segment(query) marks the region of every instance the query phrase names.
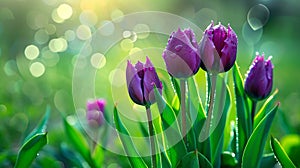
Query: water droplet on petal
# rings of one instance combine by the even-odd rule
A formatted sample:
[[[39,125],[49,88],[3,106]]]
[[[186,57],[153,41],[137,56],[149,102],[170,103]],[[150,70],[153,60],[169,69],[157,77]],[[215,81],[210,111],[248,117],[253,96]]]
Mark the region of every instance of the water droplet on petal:
[[[262,4],[258,4],[254,6],[248,11],[247,18],[247,20],[250,26],[253,30],[257,30],[263,27],[267,22],[269,18],[270,12],[268,8],[264,5]]]
[[[177,45],[176,47],[175,45],[175,49],[178,53],[182,48],[184,46],[180,45]]]

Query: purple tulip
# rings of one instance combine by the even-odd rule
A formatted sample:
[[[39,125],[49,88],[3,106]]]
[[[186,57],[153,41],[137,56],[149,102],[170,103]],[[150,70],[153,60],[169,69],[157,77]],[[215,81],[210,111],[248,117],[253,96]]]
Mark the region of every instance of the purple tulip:
[[[200,67],[199,47],[195,38],[195,36],[192,30],[190,29],[186,29],[182,31],[179,27],[177,31],[172,33],[168,41],[168,43],[162,55],[164,59],[168,73],[177,78],[187,78],[197,73]]]
[[[200,50],[201,64],[201,68],[206,71],[213,73],[218,73],[225,72],[231,69],[232,65],[233,66],[236,59],[237,47],[237,41],[238,43],[237,37],[235,33],[231,28],[229,24],[227,29],[220,23],[217,25],[215,27],[213,21],[207,28],[205,31],[203,36],[200,42]]]
[[[89,125],[93,127],[98,127],[102,125],[103,124],[104,116],[104,110],[106,103],[107,102],[103,99],[96,99],[98,100],[88,101],[86,105],[87,110],[86,114],[87,120]]]
[[[260,56],[259,57],[258,53],[252,64],[246,76],[245,85],[245,91],[250,98],[256,101],[261,100],[267,97],[270,93],[272,89],[273,81],[273,66],[271,62],[270,57],[265,61],[264,59],[264,55]]]
[[[150,105],[155,102],[154,92],[153,91],[155,85],[158,89],[161,94],[162,86],[162,84],[158,77],[158,76],[154,67],[149,58],[147,57],[146,59],[146,63],[144,64],[138,61],[136,65],[134,66],[128,61],[127,63],[126,76],[128,91],[131,98],[134,102],[140,105]]]

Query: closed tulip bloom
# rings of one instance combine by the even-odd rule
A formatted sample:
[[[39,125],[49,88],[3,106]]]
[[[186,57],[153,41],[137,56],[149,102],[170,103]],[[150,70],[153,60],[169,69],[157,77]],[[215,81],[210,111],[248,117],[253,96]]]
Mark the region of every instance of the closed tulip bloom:
[[[247,94],[251,99],[256,101],[264,99],[269,95],[272,89],[273,81],[273,66],[270,59],[264,60],[264,55],[260,56],[261,55],[257,55],[252,64],[246,76],[245,85],[245,91]]]
[[[186,29],[182,31],[180,28],[177,31],[172,33],[168,41],[166,48],[163,53],[162,55],[166,65],[167,71],[173,76],[177,78],[187,78],[192,76],[197,73],[200,67],[199,47],[195,38],[195,36],[192,30],[190,29]]]
[[[154,93],[153,91],[155,85],[161,94],[162,88],[162,84],[158,77],[158,76],[154,67],[149,58],[147,56],[146,61],[146,63],[144,64],[140,62],[137,62],[134,67],[130,62],[130,61],[127,62],[126,77],[127,85],[130,98],[137,104],[147,106],[145,105],[150,105],[154,103],[155,101]]]
[[[104,111],[106,103],[107,102],[103,99],[96,99],[98,100],[88,101],[86,105],[87,110],[86,114],[87,120],[89,125],[93,127],[98,127],[102,125],[103,124],[104,116]]]
[[[227,28],[220,24],[214,26],[214,25],[213,21],[206,29],[200,42],[200,50],[201,64],[201,68],[206,71],[217,74],[218,73],[225,72],[231,69],[232,65],[233,66],[236,59],[237,48],[237,44],[238,42],[237,37],[235,33],[229,24]]]

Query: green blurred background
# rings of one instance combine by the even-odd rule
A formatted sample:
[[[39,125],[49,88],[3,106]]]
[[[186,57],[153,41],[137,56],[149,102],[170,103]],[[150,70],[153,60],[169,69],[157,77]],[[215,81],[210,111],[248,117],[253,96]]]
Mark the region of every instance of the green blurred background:
[[[113,33],[114,29],[112,20],[134,12],[153,11],[163,11],[181,16],[196,24],[203,30],[207,27],[211,20],[225,24],[229,23],[238,35],[238,55],[237,60],[241,68],[241,72],[245,74],[256,52],[265,53],[266,57],[273,55],[272,61],[275,67],[274,72],[274,87],[279,89],[277,100],[281,102],[280,109],[276,116],[272,129],[272,135],[280,139],[286,149],[290,152],[295,152],[292,144],[300,144],[300,94],[299,90],[300,78],[298,74],[300,67],[299,49],[300,41],[300,0],[260,0],[256,1],[240,0],[187,0],[183,1],[177,0],[153,0],[149,1],[135,0],[11,0],[0,0],[0,143],[0,153],[7,150],[17,150],[23,138],[37,123],[44,113],[46,105],[51,105],[52,111],[49,126],[49,142],[54,146],[64,140],[63,130],[59,113],[74,114],[74,107],[72,95],[72,80],[74,66],[84,44],[100,26],[107,23],[112,24],[112,28],[103,33]],[[132,30],[123,34],[124,39],[131,39],[116,45],[119,52],[105,55],[97,55],[89,63],[97,69],[105,68],[106,63],[96,64],[100,61],[114,59],[113,55],[117,54],[121,58],[136,50],[139,50],[139,40],[150,41],[147,45],[159,46],[163,48],[167,38],[165,36],[163,43],[156,43],[155,39],[147,36],[139,38]],[[96,96],[106,97],[109,93],[102,94],[96,91]],[[260,22],[252,21],[252,17],[260,18]],[[104,80],[108,80],[110,74],[104,74]],[[196,34],[197,38],[201,38],[201,34]],[[112,108],[113,102],[108,103]],[[102,86],[106,89],[111,86]]]

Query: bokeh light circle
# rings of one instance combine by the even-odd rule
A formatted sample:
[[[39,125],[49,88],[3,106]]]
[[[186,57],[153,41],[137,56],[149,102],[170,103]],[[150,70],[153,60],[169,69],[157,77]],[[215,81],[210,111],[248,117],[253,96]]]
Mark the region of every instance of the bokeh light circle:
[[[71,6],[65,3],[61,4],[57,9],[57,14],[60,18],[64,20],[68,19],[72,16],[73,12],[73,10]]]
[[[245,41],[248,45],[253,45],[260,41],[261,38],[263,33],[263,29],[261,29],[253,30],[249,24],[247,23],[249,22],[245,22],[243,25],[242,30],[242,36]]]
[[[30,45],[26,47],[24,52],[25,56],[27,59],[32,60],[36,59],[38,57],[40,52],[38,47],[34,45]]]
[[[133,30],[136,34],[137,32],[137,38],[140,39],[144,39],[148,37],[150,33],[150,29],[148,25],[146,24],[138,24],[134,26]]]
[[[91,60],[90,61],[93,67],[99,69],[100,69],[104,67],[106,63],[106,59],[104,55],[100,53],[96,53],[91,56]]]
[[[50,40],[49,45],[48,44],[49,49],[53,52],[62,52],[66,50],[68,46],[68,45],[67,41],[63,38],[57,38]]]
[[[38,62],[35,62],[31,64],[30,67],[30,71],[32,75],[32,76],[37,77],[39,77],[43,75],[45,71],[45,67],[42,63]]]
[[[34,36],[35,41],[40,44],[44,44],[48,42],[49,38],[49,36],[46,30],[45,29],[41,29],[37,31]]]
[[[268,8],[265,5],[261,4],[257,4],[250,8],[247,15],[247,19],[248,23],[253,30],[255,31],[262,28],[267,22],[269,18],[270,14],[270,12]]]
[[[81,25],[77,28],[76,33],[77,37],[81,40],[88,40],[91,36],[92,35],[91,31],[89,27],[85,25]]]

